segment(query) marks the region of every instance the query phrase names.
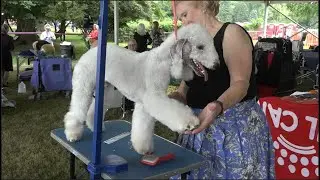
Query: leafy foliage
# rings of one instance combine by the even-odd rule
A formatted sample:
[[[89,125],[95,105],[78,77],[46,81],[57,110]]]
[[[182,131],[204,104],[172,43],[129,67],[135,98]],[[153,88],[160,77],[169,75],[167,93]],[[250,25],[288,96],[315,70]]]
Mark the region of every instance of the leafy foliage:
[[[244,25],[244,28],[249,31],[255,31],[259,29],[263,23],[263,19],[261,18],[255,18],[257,19],[253,19],[251,22],[251,24]]]
[[[289,15],[292,17],[302,25],[306,26],[310,26],[313,28],[317,28],[318,26],[319,18],[319,14],[318,10],[319,4],[318,2],[308,2],[304,3],[291,3],[285,4],[289,11],[290,9]]]
[[[89,7],[85,4],[77,3],[74,1],[57,1],[59,2],[54,2],[52,5],[47,7],[42,10],[45,15],[47,20],[54,21],[69,20],[73,22],[77,22],[78,24],[82,23],[84,11],[85,10]]]

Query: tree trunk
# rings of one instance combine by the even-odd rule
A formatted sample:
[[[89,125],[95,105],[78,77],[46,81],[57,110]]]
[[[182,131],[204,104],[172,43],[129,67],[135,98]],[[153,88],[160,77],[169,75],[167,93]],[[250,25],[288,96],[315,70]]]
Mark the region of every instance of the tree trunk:
[[[35,32],[36,30],[36,25],[34,20],[25,20],[19,19],[21,20],[17,20],[17,28],[16,32]],[[23,34],[18,36],[20,37],[17,39],[17,43],[20,44],[31,44],[39,38],[37,34]]]
[[[2,14],[1,19],[1,25],[3,25],[5,21],[5,18]]]
[[[6,17],[6,22],[9,27],[11,31],[12,33],[13,31],[12,27],[11,27],[9,22],[7,18]]]
[[[54,21],[53,20],[54,28],[55,32],[57,32],[57,23]]]
[[[66,19],[61,19],[60,23],[60,27],[59,28],[58,33],[65,33],[66,31]],[[60,38],[60,41],[65,41],[65,35],[59,34],[55,36],[58,38]]]

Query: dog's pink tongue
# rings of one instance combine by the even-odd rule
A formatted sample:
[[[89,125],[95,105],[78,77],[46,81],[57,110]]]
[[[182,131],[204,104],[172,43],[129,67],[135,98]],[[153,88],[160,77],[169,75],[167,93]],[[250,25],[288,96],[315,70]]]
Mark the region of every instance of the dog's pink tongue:
[[[207,81],[208,79],[208,73],[207,72],[201,63],[198,63],[199,67],[201,68],[201,72],[204,76],[204,80]]]

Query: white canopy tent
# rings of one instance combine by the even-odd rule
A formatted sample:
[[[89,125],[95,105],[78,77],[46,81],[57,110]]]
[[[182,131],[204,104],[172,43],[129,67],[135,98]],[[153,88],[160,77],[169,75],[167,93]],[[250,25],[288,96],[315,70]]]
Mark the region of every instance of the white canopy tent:
[[[272,8],[281,14],[285,16],[284,14],[283,14],[279,11],[275,9],[272,5],[273,4],[286,3],[290,2],[297,3],[304,3],[313,2],[318,3],[318,1],[316,0],[303,0],[305,1],[297,0],[287,1],[269,0],[262,0],[264,1],[259,1],[265,4],[264,16],[263,35],[265,38],[266,36],[267,25],[268,19],[268,11],[270,7]],[[116,44],[118,44],[119,28],[119,16],[118,1],[116,0],[114,2],[114,40]],[[293,22],[302,28],[307,31],[307,28],[304,27],[296,22],[292,19],[286,16],[289,20]],[[309,33],[318,38],[318,36],[310,32]]]

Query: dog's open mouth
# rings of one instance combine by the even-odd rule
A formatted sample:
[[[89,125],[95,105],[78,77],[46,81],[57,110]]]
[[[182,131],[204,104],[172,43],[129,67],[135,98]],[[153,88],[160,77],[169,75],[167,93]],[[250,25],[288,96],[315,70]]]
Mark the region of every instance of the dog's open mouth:
[[[205,82],[206,81],[208,80],[208,76],[207,72],[203,66],[199,61],[192,59],[191,59],[187,62],[189,62],[188,64],[193,70],[197,76],[204,77]]]

